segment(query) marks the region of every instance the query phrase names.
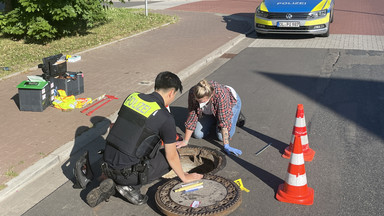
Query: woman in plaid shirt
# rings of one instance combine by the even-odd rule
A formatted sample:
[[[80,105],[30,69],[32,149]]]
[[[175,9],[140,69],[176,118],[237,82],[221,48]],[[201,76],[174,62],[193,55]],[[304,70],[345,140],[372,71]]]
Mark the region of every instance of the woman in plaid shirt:
[[[233,154],[237,156],[242,154],[241,150],[229,146],[229,140],[234,134],[239,117],[241,108],[241,100],[239,96],[233,88],[214,81],[209,81],[203,80],[190,89],[188,99],[188,109],[189,113],[188,118],[185,124],[186,131],[184,140],[179,142],[176,146],[179,148],[187,145],[192,134],[195,138],[200,139],[204,138],[211,130],[212,126],[216,126],[216,133],[219,140],[223,142],[225,152],[228,154]],[[243,121],[241,127],[244,123],[244,118]]]

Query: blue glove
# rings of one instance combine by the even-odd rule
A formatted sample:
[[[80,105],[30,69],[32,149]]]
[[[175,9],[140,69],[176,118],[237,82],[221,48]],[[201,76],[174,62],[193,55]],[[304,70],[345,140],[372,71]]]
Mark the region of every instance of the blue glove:
[[[229,144],[225,144],[224,146],[224,150],[227,154],[231,154],[231,153],[237,156],[241,155],[242,153],[242,151],[240,150],[229,146]]]

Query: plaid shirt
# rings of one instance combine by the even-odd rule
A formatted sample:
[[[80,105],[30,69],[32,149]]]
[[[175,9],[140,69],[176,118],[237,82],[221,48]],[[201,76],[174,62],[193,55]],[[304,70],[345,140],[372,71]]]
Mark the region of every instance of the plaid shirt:
[[[209,81],[209,83],[214,89],[214,93],[210,99],[210,103],[212,103],[211,110],[214,115],[218,121],[218,126],[221,128],[227,128],[229,132],[231,129],[231,120],[233,115],[232,108],[236,103],[236,99],[233,96],[230,89],[225,86],[225,85],[217,83],[216,81]],[[187,129],[194,131],[196,127],[198,121],[198,117],[202,115],[202,110],[199,106],[199,104],[195,98],[194,93],[194,86],[189,90],[188,101],[188,112],[189,112],[187,120],[185,123],[186,130]]]

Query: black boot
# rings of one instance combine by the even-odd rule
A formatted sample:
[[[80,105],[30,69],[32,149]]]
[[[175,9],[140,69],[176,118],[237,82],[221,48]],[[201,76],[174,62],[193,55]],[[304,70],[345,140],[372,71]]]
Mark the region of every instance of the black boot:
[[[116,187],[117,191],[131,203],[135,205],[141,205],[146,203],[148,199],[148,197],[147,195],[143,195],[140,193],[140,189],[135,189],[131,186],[125,186],[117,185]]]
[[[77,161],[73,170],[76,181],[73,187],[76,188],[80,188],[85,189],[88,183],[90,183],[94,176],[89,162],[89,158],[88,151],[86,151]]]
[[[106,180],[102,181],[99,187],[95,188],[87,194],[86,200],[89,205],[89,206],[94,207],[98,205],[100,203],[104,201],[108,202],[110,197],[111,196],[115,194],[115,184],[113,180],[111,179],[104,179]]]
[[[237,124],[235,124],[239,127],[243,127],[245,124],[246,119],[242,112],[240,110],[239,118],[238,116]]]

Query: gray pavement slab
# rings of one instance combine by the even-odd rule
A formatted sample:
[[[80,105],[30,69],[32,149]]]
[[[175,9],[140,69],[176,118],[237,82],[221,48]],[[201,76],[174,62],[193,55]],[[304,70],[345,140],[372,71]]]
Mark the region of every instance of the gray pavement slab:
[[[305,36],[273,36],[258,38],[249,46],[254,47],[264,47],[287,48],[303,48],[336,49],[347,49],[380,51],[384,51],[384,36],[376,35],[363,35],[341,34],[334,34],[326,38],[322,38]]]

